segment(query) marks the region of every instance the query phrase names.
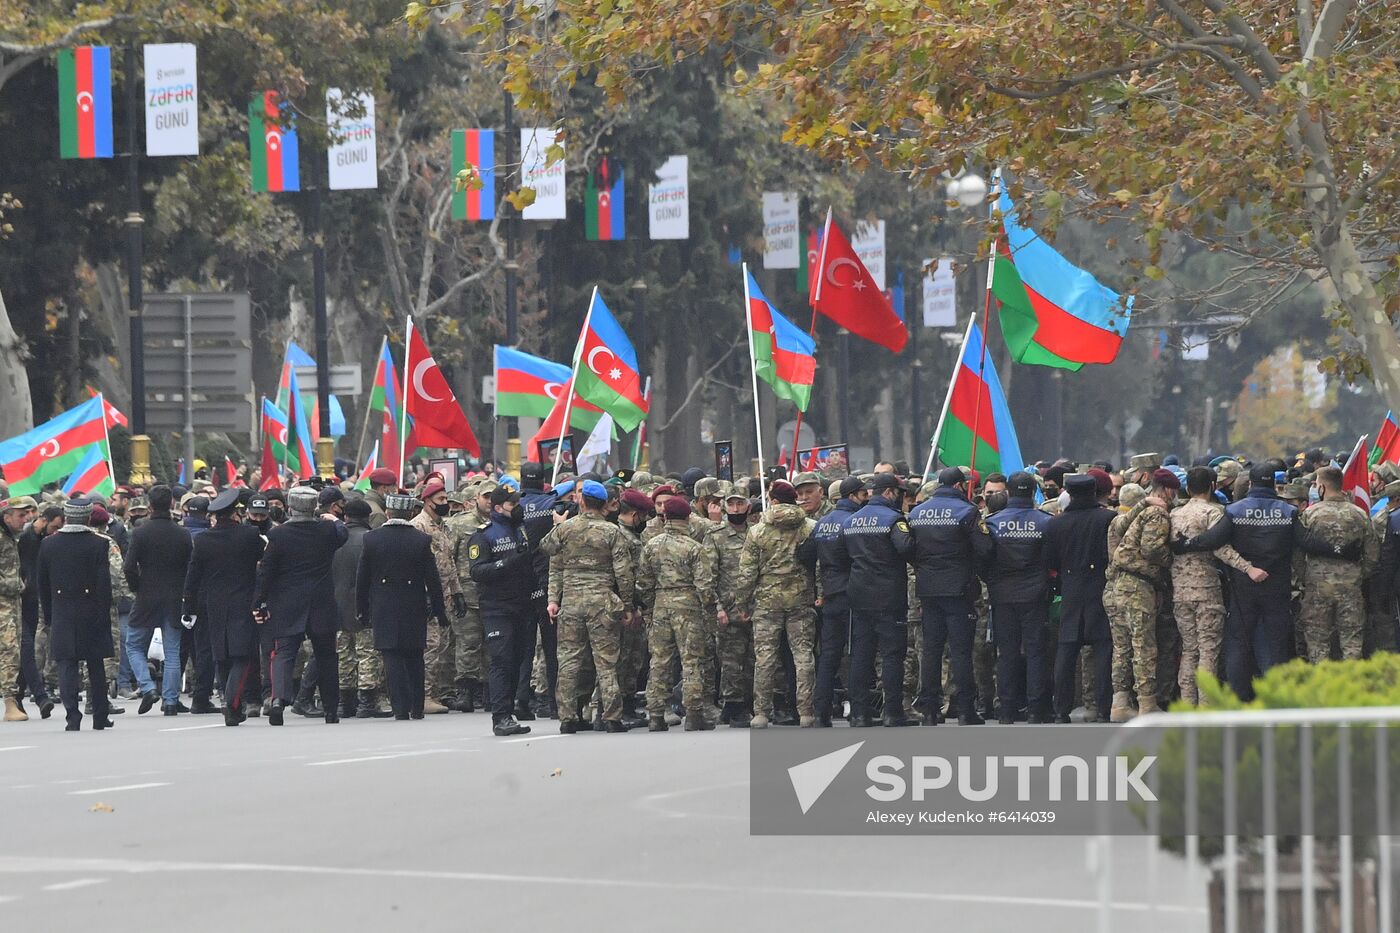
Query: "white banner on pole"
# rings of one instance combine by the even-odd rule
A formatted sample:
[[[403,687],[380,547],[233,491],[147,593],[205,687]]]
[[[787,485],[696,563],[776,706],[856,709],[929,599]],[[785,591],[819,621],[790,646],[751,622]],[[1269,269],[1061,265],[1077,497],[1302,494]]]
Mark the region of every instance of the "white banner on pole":
[[[801,248],[799,230],[799,198],[795,192],[763,192],[762,199],[765,247],[764,264],[765,269],[795,269],[801,266]]]
[[[1209,335],[1201,330],[1185,331],[1183,337],[1181,359],[1187,361],[1208,361],[1210,348]]]
[[[523,220],[561,220],[566,218],[566,188],[565,161],[562,157],[552,164],[548,164],[547,151],[557,142],[557,133],[553,128],[537,127],[521,129],[521,153],[522,187],[533,188],[536,199],[520,213]]]
[[[956,326],[957,316],[955,279],[952,268],[953,262],[950,258],[944,257],[938,261],[937,269],[931,273],[927,272],[923,275],[923,326],[933,328],[951,328]],[[926,260],[925,268],[935,261]]]
[[[884,219],[872,222],[858,222],[850,242],[853,249],[871,275],[880,291],[886,291],[886,225]]]
[[[144,48],[146,151],[147,156],[182,156],[199,155],[197,59],[196,46],[188,43],[146,44]]]
[[[688,190],[688,155],[672,155],[656,172],[656,183],[648,186],[649,234],[652,240],[689,239]]]
[[[329,186],[330,190],[377,189],[377,146],[374,97],[365,91],[344,95],[339,88],[329,88],[326,93],[326,113],[330,142],[327,150]],[[363,117],[348,116],[344,111],[363,109]]]

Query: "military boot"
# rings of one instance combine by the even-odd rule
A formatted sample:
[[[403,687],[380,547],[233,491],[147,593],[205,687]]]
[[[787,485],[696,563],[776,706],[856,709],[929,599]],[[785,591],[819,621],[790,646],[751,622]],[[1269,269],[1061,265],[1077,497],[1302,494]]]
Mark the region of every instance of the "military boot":
[[[1154,694],[1147,696],[1139,696],[1138,701],[1138,715],[1163,712]]]
[[[362,698],[357,700],[357,691],[348,689],[342,689],[340,701],[340,716],[343,718],[353,718],[358,716],[359,707],[362,706]]]
[[[648,728],[650,732],[661,732],[668,731],[669,727],[664,716],[650,716],[649,721]]]
[[[444,714],[450,711],[448,708],[433,697],[426,697],[424,701],[423,710],[423,714]]]
[[[638,714],[636,707],[636,700],[635,695],[629,695],[623,699],[621,721],[628,730],[639,728],[647,723],[646,719]]]
[[[750,721],[750,728],[755,729],[766,729],[769,725],[770,721],[768,716],[761,711],[754,713]]]
[[[358,695],[358,704],[354,714],[356,718],[387,718],[393,715],[392,710],[386,711],[381,709],[377,701],[376,690],[361,690]]]
[[[715,727],[700,710],[687,713],[684,725],[685,731],[704,731],[713,730]]]
[[[1134,718],[1136,714],[1131,704],[1131,698],[1129,693],[1125,691],[1114,692],[1110,716],[1110,721],[1114,723],[1121,723],[1126,722]]]
[[[6,697],[4,700],[4,712],[3,721],[10,722],[16,722],[27,721],[29,717],[20,707],[18,703],[14,697]]]
[[[735,702],[733,708],[728,725],[731,728],[750,728],[752,718],[745,702]]]

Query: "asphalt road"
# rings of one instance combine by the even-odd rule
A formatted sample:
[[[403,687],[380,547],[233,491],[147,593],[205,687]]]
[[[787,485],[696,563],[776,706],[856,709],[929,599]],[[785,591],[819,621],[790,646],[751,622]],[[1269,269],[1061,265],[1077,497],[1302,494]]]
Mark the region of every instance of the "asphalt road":
[[[537,722],[532,735],[503,741],[490,735],[488,715],[448,714],[413,722],[351,720],[334,726],[293,716],[278,730],[259,718],[232,730],[217,716],[137,717],[133,705],[110,732],[63,733],[60,709],[51,720],[0,725],[0,929],[188,931],[291,930],[770,930],[935,929],[950,923],[960,931],[1086,931],[1097,923],[1098,895],[1086,840],[1060,837],[754,837],[748,832],[748,731],[722,728],[706,733],[557,736],[554,722]],[[1190,904],[1154,916],[1146,903],[1152,883],[1180,906],[1186,879],[1179,863],[1164,856],[1151,860],[1146,839],[1120,839],[1114,842],[1114,929],[1205,929],[1203,881]]]

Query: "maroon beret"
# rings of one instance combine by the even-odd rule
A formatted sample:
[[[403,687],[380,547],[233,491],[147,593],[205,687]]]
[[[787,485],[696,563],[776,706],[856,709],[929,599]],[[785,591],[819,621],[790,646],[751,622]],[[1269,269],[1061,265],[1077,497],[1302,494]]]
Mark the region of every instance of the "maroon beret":
[[[772,483],[769,492],[770,497],[777,503],[786,504],[796,504],[796,490],[791,484],[785,481],[779,480]]]
[[[1092,468],[1085,472],[1090,476],[1093,477],[1096,485],[1096,493],[1100,496],[1106,495],[1112,492],[1112,480],[1109,474],[1105,471],[1099,468]]]
[[[621,504],[632,510],[640,512],[650,512],[653,508],[653,502],[651,498],[638,490],[632,489],[626,489],[621,493],[620,500]]]
[[[371,485],[374,486],[388,485],[397,486],[398,480],[394,471],[386,467],[380,467],[370,473],[368,478]]]
[[[659,486],[653,490],[651,497],[653,501],[658,497],[664,495],[677,496],[679,493],[675,486],[667,484]]]
[[[683,498],[678,496],[670,499],[665,502],[662,507],[662,511],[666,519],[687,519],[692,514],[691,505]]]
[[[436,481],[432,481],[425,486],[421,494],[421,500],[426,501],[438,493],[445,491],[445,486],[442,482]]]
[[[1169,470],[1163,468],[1159,468],[1152,473],[1151,479],[1153,484],[1165,488],[1179,490],[1181,487],[1180,481],[1176,475]]]
[[[94,505],[91,512],[89,523],[91,527],[100,528],[105,528],[108,524],[110,520],[110,515],[106,509],[98,505]]]

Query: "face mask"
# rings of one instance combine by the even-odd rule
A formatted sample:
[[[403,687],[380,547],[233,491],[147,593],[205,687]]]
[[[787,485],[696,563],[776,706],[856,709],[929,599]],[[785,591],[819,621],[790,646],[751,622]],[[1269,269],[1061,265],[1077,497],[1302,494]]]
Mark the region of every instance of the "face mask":
[[[727,513],[727,518],[730,524],[737,526],[744,526],[748,521],[748,513]]]
[[[451,506],[450,503],[440,503],[433,506],[433,511],[436,516],[446,518],[450,513]]]
[[[988,512],[993,514],[1006,508],[1008,503],[1008,493],[1003,491],[999,491],[993,493],[986,497],[986,504]]]
[[[519,504],[515,504],[508,514],[509,521],[513,525],[519,525],[523,523],[524,511],[523,506]]]
[[[1314,486],[1309,488],[1308,495],[1308,499],[1310,503],[1315,503],[1319,502],[1321,498],[1317,487]]]
[[[285,518],[285,509],[278,507],[271,507],[269,511],[271,521],[281,523]]]

